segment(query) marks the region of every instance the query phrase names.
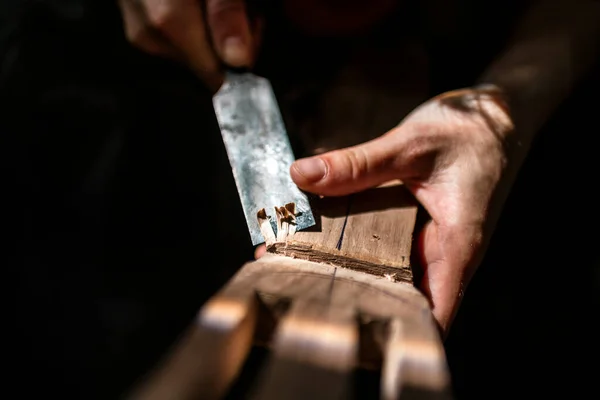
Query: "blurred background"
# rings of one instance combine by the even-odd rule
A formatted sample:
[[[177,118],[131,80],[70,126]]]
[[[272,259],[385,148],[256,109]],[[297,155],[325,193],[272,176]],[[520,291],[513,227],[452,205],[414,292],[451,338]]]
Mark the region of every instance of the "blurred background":
[[[536,141],[515,185],[484,261],[470,286],[446,346],[458,397],[475,398],[556,395],[564,395],[570,398],[594,396],[599,350],[600,263],[595,248],[599,237],[596,228],[600,221],[594,209],[597,203],[594,190],[598,140],[593,121],[598,102],[594,97],[600,88],[600,70],[596,70],[549,122]]]
[[[202,111],[211,108],[209,92],[185,69],[135,51],[125,42],[115,4],[82,0],[43,1],[3,0],[0,6],[0,147],[3,177],[4,281],[7,287],[3,328],[7,337],[4,355],[10,374],[7,385],[25,398],[41,391],[63,397],[112,398],[154,363],[192,318],[199,306],[244,262],[252,258],[233,181],[213,115]],[[595,397],[599,350],[600,263],[596,250],[600,215],[596,210],[599,74],[598,67],[577,89],[540,133],[515,185],[482,266],[469,287],[446,346],[456,399],[474,399],[565,394],[571,397]],[[467,1],[437,11],[431,0],[407,5],[378,32],[389,38],[389,27],[399,28],[401,38],[419,39],[429,54],[427,96],[468,85],[501,47],[522,2],[510,1],[495,4]],[[289,50],[273,53],[280,59],[291,57],[278,72],[317,80],[315,71],[335,71],[326,62],[339,53],[327,47],[336,42],[318,40],[311,60],[297,61]],[[309,109],[316,92],[290,96],[302,110]],[[314,143],[291,135],[300,156]],[[278,78],[273,70],[276,90],[286,91]],[[460,23],[448,24],[448,8]],[[437,16],[438,23],[425,23],[427,15]]]

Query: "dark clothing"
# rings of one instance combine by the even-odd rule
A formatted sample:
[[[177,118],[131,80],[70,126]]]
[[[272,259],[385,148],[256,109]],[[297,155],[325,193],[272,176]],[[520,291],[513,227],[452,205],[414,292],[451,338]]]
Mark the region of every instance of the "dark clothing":
[[[8,1],[1,4],[0,71],[0,124],[4,205],[1,224],[7,240],[4,252],[8,302],[4,329],[7,333],[12,385],[22,399],[34,392],[62,398],[116,399],[162,356],[201,306],[244,262],[252,259],[252,249],[225,153],[212,111],[210,95],[186,69],[132,50],[123,37],[118,8],[109,1]],[[429,95],[471,84],[500,47],[509,29],[510,2],[493,16],[486,15],[481,2],[467,1],[453,9],[460,24],[427,25],[437,0],[406,6],[375,33],[381,37],[421,36],[429,57]],[[520,270],[528,287],[550,268],[547,256],[534,273],[518,259],[534,261],[527,233],[509,219],[499,229],[504,248],[492,247],[495,259],[475,284],[455,329],[470,338],[476,332],[500,343],[503,352],[493,350],[488,354],[504,362],[519,362],[514,351],[490,329],[498,323],[503,334],[517,324],[511,313],[522,308],[515,302],[531,298],[497,289],[497,297],[486,296],[484,285],[496,286]],[[305,40],[315,57],[295,60],[291,45],[275,53],[267,51],[256,68],[271,79],[278,93],[285,93],[287,78],[314,82],[336,71],[335,57],[341,60],[354,39],[340,41],[332,48],[333,40]],[[459,395],[479,394],[465,377],[479,375],[463,364],[470,360],[489,367],[495,363],[484,359],[474,349],[497,348],[483,337],[467,343],[451,336],[449,354]],[[559,178],[546,187],[544,174],[531,172],[520,191],[530,185],[548,196],[534,197],[552,212]],[[299,40],[297,34],[276,20],[277,8],[273,9],[267,35],[266,49],[275,48],[279,39]],[[513,220],[518,209],[537,224],[529,228],[542,235],[546,218],[535,205],[526,210],[518,203],[510,208]],[[307,155],[315,148],[312,140],[290,131],[297,156]],[[293,99],[309,108],[318,91],[310,88]],[[555,261],[568,265],[567,253],[560,253]],[[521,251],[521,256],[503,256],[502,251]],[[485,310],[468,302],[487,301]],[[469,323],[468,312],[484,321]],[[495,268],[501,259],[515,264]],[[498,37],[482,37],[481,32],[494,32]],[[486,307],[501,298],[503,305]],[[555,295],[555,291],[546,291],[539,296]],[[489,386],[500,384],[488,377]],[[288,119],[301,117],[286,113]],[[522,194],[518,201],[528,204]],[[548,330],[556,324],[548,320]]]

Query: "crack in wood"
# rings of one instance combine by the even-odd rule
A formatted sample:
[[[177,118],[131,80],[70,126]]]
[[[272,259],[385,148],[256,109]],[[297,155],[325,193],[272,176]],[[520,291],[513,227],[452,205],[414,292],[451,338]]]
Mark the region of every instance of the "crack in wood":
[[[387,265],[379,260],[370,261],[343,254],[337,254],[330,250],[326,251],[318,249],[316,246],[290,241],[283,243],[275,243],[267,247],[267,251],[273,253],[283,255],[288,257],[306,260],[358,271],[386,278],[386,276],[393,276],[393,281],[398,282],[413,283],[412,271],[410,265],[404,265],[406,261],[405,257],[402,257],[401,264],[395,265]]]
[[[352,201],[352,196],[350,195],[347,200],[347,207],[344,220],[340,234],[339,240],[338,241],[336,247],[337,250],[341,250],[344,235],[351,209]]]

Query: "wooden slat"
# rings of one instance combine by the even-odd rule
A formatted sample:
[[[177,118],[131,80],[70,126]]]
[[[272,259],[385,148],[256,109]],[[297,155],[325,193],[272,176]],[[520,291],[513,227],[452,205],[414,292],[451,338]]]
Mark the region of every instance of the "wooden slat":
[[[358,352],[358,329],[353,309],[349,307],[330,307],[326,302],[298,299],[279,324],[272,348],[272,354],[257,391],[251,398],[259,400],[303,399],[324,400],[347,399],[351,393],[353,372]]]
[[[443,400],[451,399],[449,388],[450,384],[443,347],[440,342],[435,327],[427,314],[423,314],[419,321],[408,318],[392,318],[389,323],[389,335],[383,349],[384,359],[382,368],[381,389],[381,400],[412,399]]]
[[[311,202],[316,210],[315,217],[318,222],[316,228],[297,232],[283,241],[279,241],[268,246],[267,250],[273,253],[333,265],[382,276],[387,276],[395,280],[412,283],[413,274],[410,265],[410,256],[412,241],[412,233],[416,219],[417,207],[413,198],[402,185],[397,184],[392,186],[379,187],[351,196],[316,199]]]
[[[299,232],[269,246],[269,252],[258,260],[245,264],[220,292],[200,310],[198,323],[154,377],[137,399],[143,400],[165,398],[189,399],[196,398],[211,399],[221,397],[236,378],[252,343],[264,345],[271,349],[271,357],[262,377],[253,387],[254,398],[267,399],[284,398],[347,399],[356,368],[381,369],[381,399],[444,398],[448,395],[449,379],[443,348],[427,300],[413,285],[409,260],[416,209],[415,204],[402,186],[394,185],[370,190],[358,195],[349,203],[347,197],[320,199],[318,213],[320,223],[314,231]],[[288,304],[292,307],[276,310],[278,304]]]
[[[389,267],[397,268],[394,279],[411,282],[412,276],[410,265],[410,256],[412,245],[412,236],[416,219],[417,207],[412,196],[405,189],[402,185],[382,187],[351,195],[351,203],[342,242],[341,252],[349,257],[369,261],[373,264],[367,272],[372,274],[381,275],[389,272]]]
[[[197,321],[177,344],[163,364],[128,398],[135,400],[157,400],[174,399],[181,400],[204,399],[209,400],[222,398],[236,377],[252,345],[258,312],[258,299],[250,286],[243,290],[227,288],[207,303],[200,311]]]
[[[285,357],[275,356],[270,368],[289,372],[282,375],[272,375],[268,389],[286,397],[285,388],[306,383],[316,370],[332,379],[323,390],[331,389],[335,393],[341,393],[349,375],[333,368],[326,369],[318,360],[310,359],[310,350],[303,355],[307,347],[327,355],[327,341],[323,331],[342,332],[349,328],[361,332],[359,315],[366,321],[379,321],[384,329],[362,329],[356,356],[352,364],[353,368],[373,368],[382,369],[381,393],[384,400],[395,399],[402,393],[401,399],[421,398],[444,399],[449,398],[449,377],[443,347],[426,298],[412,285],[352,270],[269,253],[257,261],[246,264],[230,283],[230,287],[239,290],[250,285],[262,293],[269,293],[274,304],[278,299],[291,299],[292,307],[277,324],[275,337],[288,338],[279,344],[276,338],[273,347],[276,355],[279,350]],[[290,375],[290,369],[297,372]],[[286,382],[280,385],[275,382]]]
[[[299,231],[294,234],[292,243],[308,245],[316,252],[327,254],[332,254],[337,251],[341,236],[344,228],[345,218],[349,210],[349,197],[328,197],[326,198],[315,198],[311,199],[311,206],[315,216],[316,226]]]

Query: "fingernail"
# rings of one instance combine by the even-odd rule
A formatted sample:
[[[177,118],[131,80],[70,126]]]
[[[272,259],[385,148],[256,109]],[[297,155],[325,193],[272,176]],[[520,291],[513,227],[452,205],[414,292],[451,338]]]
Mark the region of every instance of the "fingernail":
[[[325,162],[320,158],[317,157],[313,158],[309,158],[303,159],[296,161],[293,165],[297,172],[301,175],[308,181],[313,183],[319,181],[326,175],[327,169]]]
[[[225,62],[230,65],[234,67],[242,67],[246,66],[249,62],[249,58],[248,47],[244,43],[239,37],[231,37],[226,39],[223,43],[223,57]]]

